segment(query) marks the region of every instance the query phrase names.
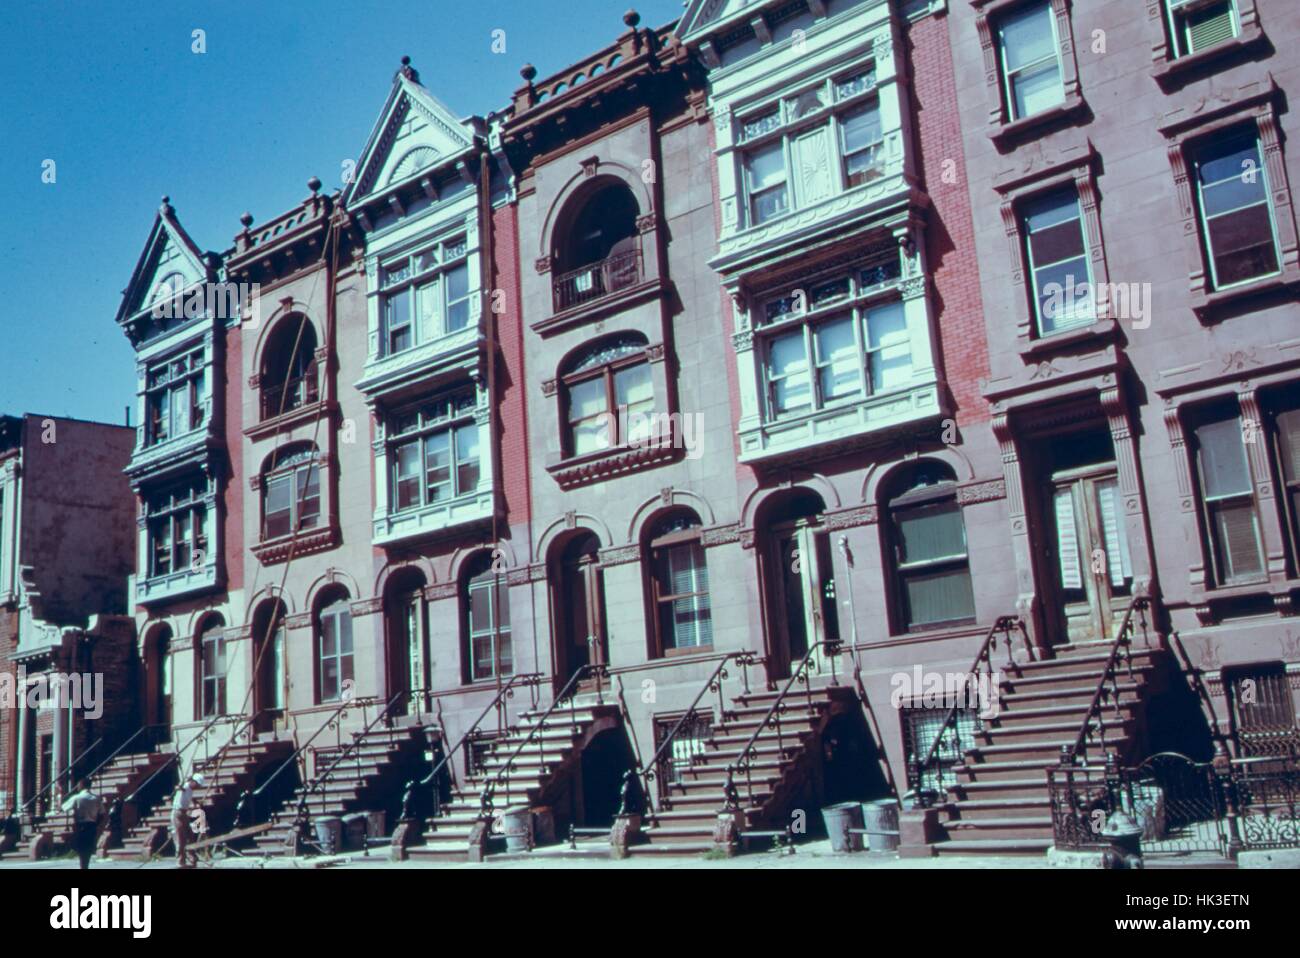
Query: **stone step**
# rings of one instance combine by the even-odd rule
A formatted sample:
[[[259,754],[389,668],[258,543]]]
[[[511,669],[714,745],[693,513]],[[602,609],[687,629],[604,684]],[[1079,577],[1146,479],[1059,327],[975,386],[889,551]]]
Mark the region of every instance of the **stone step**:
[[[930,846],[938,856],[1041,856],[1054,844],[1051,838],[1024,838],[1022,839],[959,839],[938,842]]]

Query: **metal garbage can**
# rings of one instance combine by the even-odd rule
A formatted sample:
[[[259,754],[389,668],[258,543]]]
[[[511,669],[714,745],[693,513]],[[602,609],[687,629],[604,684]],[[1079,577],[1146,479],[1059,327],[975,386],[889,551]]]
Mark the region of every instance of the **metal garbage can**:
[[[899,848],[899,806],[892,798],[862,803],[861,807],[863,812],[864,828],[867,834],[869,851],[874,853],[893,852]]]
[[[338,816],[321,816],[313,820],[317,839],[323,854],[335,854],[339,851],[342,844],[343,832],[343,822]]]
[[[839,852],[861,851],[863,847],[861,834],[854,833],[851,829],[861,829],[863,825],[863,806],[856,802],[844,802],[821,808],[822,819],[831,842],[832,851]]]
[[[525,806],[516,806],[505,811],[502,816],[502,828],[505,836],[507,851],[512,852],[530,852],[533,848],[533,820],[531,807]]]
[[[365,847],[367,830],[367,815],[363,813],[355,813],[345,816],[342,821],[343,829],[343,850],[359,850]]]

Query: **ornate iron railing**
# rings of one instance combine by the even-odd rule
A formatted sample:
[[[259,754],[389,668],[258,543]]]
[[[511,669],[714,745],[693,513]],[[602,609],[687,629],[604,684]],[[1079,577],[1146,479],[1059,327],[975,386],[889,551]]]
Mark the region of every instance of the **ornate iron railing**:
[[[960,753],[961,737],[958,721],[961,701],[953,700],[929,747],[919,760],[909,762],[907,768],[908,786],[921,806],[927,806],[946,793],[945,770],[949,763],[944,761],[944,747],[950,755]],[[999,680],[993,662],[1000,640],[1006,651],[1006,666],[1014,665],[1012,629],[1019,628],[1027,653],[1032,657],[1033,651],[1022,619],[1016,615],[1003,615],[995,619],[984,636],[968,673],[973,679],[983,674],[992,685]],[[934,793],[922,786],[928,781],[934,781],[935,787]]]
[[[726,703],[722,692],[723,682],[730,676],[726,666],[733,661],[742,669],[742,685],[745,695],[750,693],[748,669],[758,661],[757,655],[749,650],[725,654],[696,694],[690,705],[659,744],[654,755],[642,770],[647,817],[654,823],[657,811],[671,808],[670,779],[673,748],[683,730],[692,728],[700,719],[699,706],[706,693],[712,692],[717,694],[717,715],[725,721],[727,716]],[[657,792],[653,785],[657,779],[659,784]],[[657,802],[650,799],[652,794],[657,795]]]
[[[782,758],[786,755],[785,733],[782,718],[788,710],[787,700],[796,684],[800,685],[810,712],[813,706],[811,679],[812,665],[819,652],[825,650],[831,669],[831,685],[838,685],[836,670],[841,644],[838,639],[814,641],[791,674],[783,688],[736,757],[727,767],[724,782],[724,808],[732,812],[740,810],[740,798],[735,780],[736,772],[744,772],[746,791],[746,802],[752,805],[754,792],[752,766],[758,755],[757,740],[768,727],[775,728],[777,735],[777,755]]]
[[[591,675],[596,681],[597,704],[603,704],[602,679],[608,678],[608,668],[602,664],[588,664],[578,668],[557,694],[548,709],[538,719],[528,733],[504,761],[494,776],[486,780],[480,798],[481,815],[485,818],[492,818],[495,791],[504,784],[508,788],[510,774],[515,770],[517,760],[525,748],[536,739],[538,746],[538,765],[544,774],[546,768],[545,751],[545,737],[540,734],[550,727],[548,723],[554,713],[566,704],[570,711],[571,721],[576,725],[578,684],[584,676]]]
[[[1233,795],[1240,841],[1244,849],[1300,848],[1300,753],[1294,750],[1285,757],[1273,756],[1236,759],[1231,762],[1231,775],[1235,791]]]
[[[1120,705],[1121,696],[1118,677],[1119,661],[1122,655],[1129,678],[1133,679],[1132,652],[1132,634],[1139,625],[1145,642],[1148,637],[1147,611],[1150,606],[1150,600],[1145,591],[1139,590],[1133,596],[1124,614],[1080,728],[1072,745],[1062,747],[1062,764],[1074,764],[1080,761],[1087,762],[1089,747],[1096,734],[1096,746],[1105,754],[1107,723],[1105,711],[1107,705],[1111,706],[1116,724],[1123,726],[1124,720]]]
[[[543,676],[539,673],[524,673],[511,676],[500,688],[464,734],[450,750],[446,750],[427,776],[421,779],[409,781],[405,788],[402,805],[402,819],[413,818],[416,790],[432,785],[431,818],[436,820],[442,813],[440,777],[446,772],[454,789],[458,788],[455,770],[455,758],[458,753],[464,752],[465,770],[467,778],[475,773],[475,766],[481,759],[476,755],[475,748],[486,737],[482,725],[490,713],[496,712],[498,734],[503,733],[508,726],[507,715],[508,701],[514,697],[516,686],[531,689],[531,707],[536,707],[537,695]]]
[[[319,385],[318,364],[313,361],[301,376],[291,377],[280,383],[263,385],[261,391],[261,420],[270,419],[303,406],[316,402],[319,397]]]
[[[635,249],[612,255],[605,259],[556,276],[553,281],[554,310],[558,312],[566,310],[636,284],[642,279],[641,250]]]

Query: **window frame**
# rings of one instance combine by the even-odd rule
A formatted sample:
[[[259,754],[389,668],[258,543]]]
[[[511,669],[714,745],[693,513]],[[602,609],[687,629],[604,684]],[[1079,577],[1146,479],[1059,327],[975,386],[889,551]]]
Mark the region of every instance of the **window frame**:
[[[561,419],[563,430],[563,451],[566,458],[601,454],[629,446],[630,436],[623,436],[624,418],[619,413],[615,381],[618,374],[644,364],[645,372],[651,388],[651,409],[647,415],[656,416],[661,403],[654,386],[654,377],[647,346],[643,344],[628,343],[629,352],[612,358],[596,366],[579,369],[562,374],[558,380],[562,392]],[[603,411],[580,420],[573,420],[572,395],[573,387],[601,379],[604,385],[605,406]],[[584,422],[602,415],[612,426],[612,434],[604,447],[577,451],[576,435],[573,429],[575,422]],[[582,352],[584,356],[605,348],[598,342]],[[581,365],[582,356],[578,356],[575,365]]]
[[[856,185],[849,184],[844,139],[845,117],[854,113],[874,108],[879,119],[882,112],[878,87],[878,70],[874,56],[857,64],[744,108],[737,117],[736,131],[737,177],[746,213],[746,228],[761,226],[801,209],[792,176],[793,164],[792,141],[817,129],[826,129],[828,148],[835,150],[836,156],[827,158],[836,171],[831,196],[864,186],[878,177]],[[757,193],[752,189],[749,162],[751,156],[779,143],[782,164],[782,182]],[[779,188],[785,190],[786,202],[784,209],[761,220],[756,216],[754,199],[759,195]],[[821,96],[821,106],[798,115],[794,106],[802,97],[815,92]],[[880,138],[854,154],[876,148],[882,157],[878,164],[883,167],[887,136],[881,121]],[[749,132],[747,126],[775,116],[774,122]]]
[[[1094,281],[1089,230],[1082,199],[1075,184],[1071,183],[1024,198],[1019,208],[1021,237],[1023,242],[1027,277],[1031,297],[1034,328],[1039,338],[1052,337],[1094,324],[1098,318],[1096,286]],[[1037,275],[1040,270],[1045,271],[1079,258],[1078,256],[1039,265],[1034,259],[1032,238],[1038,232],[1030,229],[1026,207],[1032,203],[1066,191],[1072,192],[1075,212],[1073,220],[1077,224],[1083,248],[1082,253],[1089,295],[1085,317],[1066,322],[1049,331],[1045,327]],[[1052,229],[1064,224],[1059,223],[1044,229]]]
[[[1028,119],[1061,107],[1066,101],[1064,58],[1059,28],[1051,0],[1029,0],[1015,8],[1001,13],[995,26],[997,38],[998,63],[1007,120],[1010,123]],[[1022,116],[1015,113],[1015,88],[1013,82],[1013,73],[1020,75],[1036,69],[1050,58],[1044,57],[1011,71],[1007,63],[1005,38],[1001,32],[1006,20],[1041,4],[1047,17],[1052,34],[1053,51],[1051,57],[1056,66],[1057,78],[1061,91],[1061,99],[1057,102]]]
[[[405,252],[382,257],[378,261],[376,279],[379,297],[378,310],[379,317],[378,358],[399,355],[424,344],[425,295],[434,295],[437,312],[428,342],[460,331],[470,325],[472,311],[467,304],[465,324],[454,328],[449,325],[453,306],[471,303],[475,291],[470,263],[472,251],[467,233],[459,232],[445,238],[422,244]],[[463,267],[466,273],[466,294],[454,300],[450,298],[447,276]],[[405,323],[396,327],[390,322],[394,301],[401,295],[407,295],[407,317]],[[409,330],[409,343],[398,349],[393,348],[393,330]],[[400,267],[405,270],[397,280],[388,278]],[[431,256],[429,265],[420,266],[421,258]]]
[[[759,301],[754,328],[762,388],[764,423],[777,423],[815,414],[909,388],[915,375],[909,375],[907,383],[879,389],[872,380],[871,355],[898,345],[896,341],[871,347],[871,316],[885,309],[894,308],[901,310],[907,337],[909,371],[914,369],[913,341],[907,315],[906,301],[895,288],[881,288],[879,282],[869,282],[867,276],[878,263],[857,263],[850,270],[819,274],[798,288],[804,292],[804,308],[802,313],[792,306],[784,312],[774,313],[772,307],[799,301],[796,293],[771,291]],[[818,329],[846,319],[851,323],[857,356],[858,388],[853,394],[825,399],[820,371],[832,365],[818,359],[815,335]],[[810,403],[796,411],[777,412],[775,383],[789,376],[773,378],[772,346],[775,341],[797,331],[802,333],[804,374],[809,384]],[[848,280],[848,291],[818,304],[812,301],[812,294],[818,287],[825,289],[841,281]]]
[[[145,517],[147,554],[146,579],[158,579],[195,569],[193,559],[196,554],[202,554],[208,564],[206,528],[207,502],[209,490],[206,484],[174,485],[145,499]],[[166,535],[167,569],[160,569],[158,561],[162,535]],[[188,528],[183,547],[181,533]]]
[[[1212,50],[1226,43],[1238,40],[1242,37],[1242,17],[1235,0],[1160,0],[1165,9],[1166,23],[1168,27],[1171,59],[1179,60]],[[1218,5],[1226,5],[1231,16],[1233,31],[1231,36],[1199,50],[1190,49],[1190,29],[1188,25],[1188,13],[1211,8]],[[1188,49],[1181,51],[1184,41]]]
[[[712,623],[712,607],[707,558],[702,539],[702,525],[698,517],[684,511],[659,518],[652,526],[646,545],[646,559],[644,567],[647,574],[648,597],[651,608],[652,657],[659,658],[706,653],[714,647]],[[697,641],[689,645],[678,645],[675,632],[669,645],[669,633],[665,628],[664,616],[676,602],[693,598],[697,613],[702,608],[709,625],[707,642],[700,640],[701,629],[697,625],[694,630]],[[693,565],[692,582],[697,585],[703,578],[703,588],[684,593],[664,593],[669,556],[676,550],[691,550],[692,562],[698,557],[698,565]]]
[[[956,480],[951,477],[951,471],[941,464],[924,463],[908,470],[908,475],[896,477],[893,486],[895,493],[884,502],[888,570],[893,584],[893,616],[897,634],[923,633],[974,624],[977,620],[974,585],[970,561],[970,542]],[[949,502],[956,513],[962,533],[963,551],[935,558],[907,561],[902,558],[903,538],[900,517]],[[907,597],[906,583],[913,578],[963,568],[971,596],[970,614],[934,620],[918,621]],[[947,473],[948,477],[929,484],[918,484],[919,470],[931,468],[936,476]],[[898,491],[904,479],[910,482],[907,488]]]
[[[267,469],[261,477],[261,498],[262,512],[261,537],[263,541],[295,535],[303,531],[321,526],[323,506],[323,482],[321,458],[317,449],[301,447],[289,452],[282,461]],[[268,509],[273,485],[285,481],[290,483],[288,510],[289,518],[289,531],[273,536],[268,534],[270,513]],[[311,478],[315,478],[316,493],[314,497],[316,504],[315,512],[309,516],[311,522],[303,522],[302,512],[304,504],[313,497],[304,496],[298,477],[303,474],[307,476],[307,488],[310,488]]]
[[[495,570],[490,561],[479,572],[466,575],[462,592],[464,632],[464,680],[466,685],[495,680],[499,675],[506,679],[514,674],[513,635],[509,605],[509,591],[505,575]],[[486,629],[475,629],[473,603],[476,592],[487,592],[490,623]],[[485,671],[479,670],[474,642],[487,639],[492,649],[491,666]],[[503,648],[509,651],[507,655],[502,655]]]
[[[224,624],[208,625],[199,635],[199,690],[200,718],[207,719],[228,714],[227,689],[228,667],[227,642]],[[214,671],[209,673],[208,650],[209,645],[215,646],[214,659]]]
[[[389,494],[389,511],[391,515],[438,506],[475,493],[481,480],[483,469],[482,441],[477,420],[477,399],[473,386],[447,390],[388,415],[385,437]],[[431,498],[429,476],[434,470],[429,463],[430,440],[440,436],[447,436],[446,451],[448,476],[446,483],[451,488],[451,495],[437,499]],[[399,472],[402,462],[401,450],[417,446],[417,468],[413,475],[404,476]],[[402,482],[418,481],[418,501],[402,506],[399,494]],[[472,432],[477,456],[462,458],[460,435],[467,430]],[[461,469],[472,464],[476,466],[477,477],[470,489],[461,489]],[[412,416],[415,424],[398,432],[396,423]],[[427,411],[434,408],[443,410],[442,414],[427,415]]]
[[[1212,292],[1224,292],[1266,281],[1283,273],[1282,249],[1261,138],[1256,128],[1248,131],[1244,126],[1240,129],[1229,128],[1199,139],[1190,146],[1189,169],[1192,179],[1196,204],[1196,218]],[[1218,264],[1210,234],[1210,220],[1238,213],[1261,205],[1266,209],[1276,267],[1273,271],[1221,285],[1218,278]],[[1200,172],[1203,161],[1200,154],[1212,145],[1228,143],[1239,137],[1243,140],[1252,139],[1259,162],[1257,172],[1263,179],[1260,200],[1211,215],[1206,211],[1204,191],[1208,187],[1201,181]],[[1211,188],[1228,182],[1235,177],[1216,181]]]
[[[150,364],[145,373],[146,446],[151,447],[191,433],[203,427],[206,419],[206,348],[201,345],[181,351],[178,355]],[[176,406],[178,396],[188,411],[188,427],[172,432],[178,412]]]
[[[1202,454],[1204,445],[1199,430],[1216,423],[1236,422],[1238,435],[1242,436],[1243,418],[1241,411],[1219,406],[1199,410],[1190,428],[1193,474],[1195,485],[1197,509],[1202,528],[1202,541],[1206,550],[1212,587],[1220,588],[1259,585],[1269,581],[1265,537],[1250,455],[1243,438],[1240,448],[1248,489],[1212,498],[1208,495]],[[1259,569],[1257,573],[1245,576],[1229,576],[1222,567],[1224,562],[1223,545],[1217,532],[1214,506],[1225,504],[1249,504]]]
[[[341,595],[330,602],[321,604],[316,615],[316,658],[317,662],[316,675],[318,704],[342,701],[345,683],[350,680],[355,681],[355,638],[349,597]],[[326,676],[326,664],[332,660],[336,665],[335,682],[337,686],[333,695],[327,695]],[[334,626],[334,651],[327,654],[325,641],[328,621]],[[342,626],[345,621],[347,625],[347,651],[343,650],[343,631]]]

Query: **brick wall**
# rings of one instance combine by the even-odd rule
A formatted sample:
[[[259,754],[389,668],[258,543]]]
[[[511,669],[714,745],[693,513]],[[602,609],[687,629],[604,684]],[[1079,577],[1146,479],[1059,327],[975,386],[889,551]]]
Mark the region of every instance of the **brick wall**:
[[[922,183],[934,205],[927,221],[926,255],[932,277],[940,362],[955,401],[959,425],[988,420],[989,408],[980,393],[980,380],[990,374],[983,316],[979,273],[958,106],[955,101],[956,79],[948,34],[948,18],[930,16],[912,24],[906,41],[911,71],[911,105]]]
[[[529,521],[531,510],[529,479],[530,461],[526,425],[527,403],[525,386],[523,321],[519,280],[519,252],[517,209],[514,205],[506,205],[493,212],[493,270],[492,290],[485,308],[492,309],[499,289],[504,295],[504,311],[495,315],[503,366],[498,368],[500,453],[506,524],[511,527]]]

